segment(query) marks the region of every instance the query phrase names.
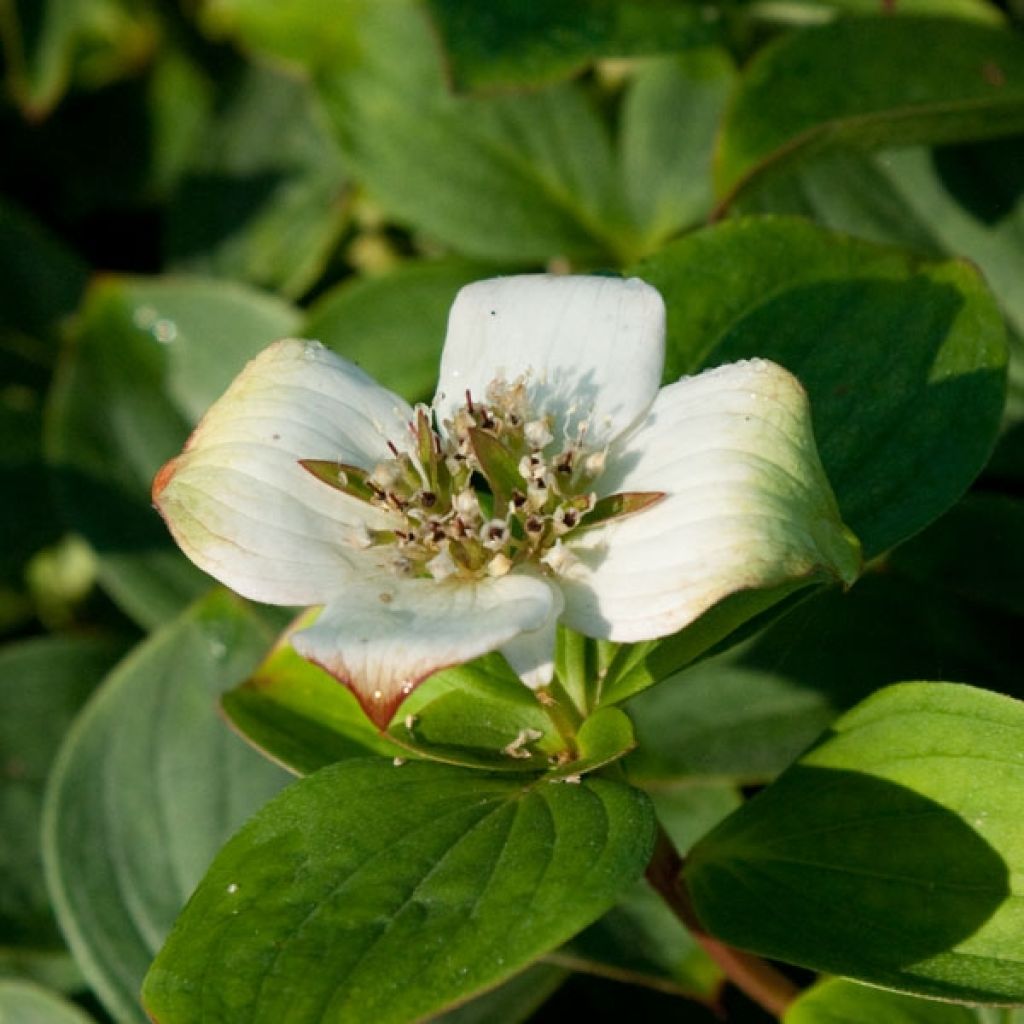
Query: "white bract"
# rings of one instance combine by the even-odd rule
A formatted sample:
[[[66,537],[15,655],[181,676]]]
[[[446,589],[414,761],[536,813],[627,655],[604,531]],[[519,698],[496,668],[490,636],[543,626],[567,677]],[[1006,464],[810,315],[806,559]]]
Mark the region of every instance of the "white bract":
[[[851,583],[860,568],[859,546],[842,521],[815,447],[805,391],[791,373],[763,359],[723,366],[659,389],[664,357],[664,307],[659,293],[638,279],[529,275],[483,281],[462,289],[452,308],[434,405],[415,408],[315,341],[281,340],[250,362],[154,482],[153,497],[181,548],[199,566],[247,598],[274,604],[325,606],[316,623],[291,637],[297,651],[351,687],[375,723],[385,727],[403,697],[432,672],[499,649],[526,684],[538,688],[551,680],[557,622],[588,636],[633,643],[675,633],[732,592],[825,574]]]

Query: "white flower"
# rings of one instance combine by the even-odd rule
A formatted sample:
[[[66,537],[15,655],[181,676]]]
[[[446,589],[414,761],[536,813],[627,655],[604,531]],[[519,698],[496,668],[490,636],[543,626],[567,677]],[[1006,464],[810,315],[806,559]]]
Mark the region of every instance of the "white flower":
[[[417,682],[438,670],[498,648],[529,686],[543,685],[551,679],[556,623],[590,636],[630,642],[672,635],[731,593],[825,572],[851,583],[859,569],[859,546],[842,523],[814,444],[806,395],[791,373],[765,360],[738,362],[659,388],[664,352],[664,307],[658,292],[639,280],[532,275],[485,280],[462,289],[452,308],[434,406],[414,408],[314,341],[282,340],[250,363],[200,423],[181,455],[164,466],[154,482],[153,499],[185,553],[202,568],[247,598],[280,605],[324,605],[317,622],[292,637],[295,648],[349,686],[382,729]]]

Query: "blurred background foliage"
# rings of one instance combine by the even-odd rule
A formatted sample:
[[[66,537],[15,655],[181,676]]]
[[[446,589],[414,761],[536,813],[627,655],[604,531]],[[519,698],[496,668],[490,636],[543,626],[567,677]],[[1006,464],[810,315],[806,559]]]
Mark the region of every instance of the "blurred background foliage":
[[[906,267],[954,257],[980,267],[1006,321],[1012,350],[1000,441],[971,493],[906,545],[880,555],[851,595],[825,594],[632,704],[642,745],[631,766],[685,846],[737,805],[740,788],[767,782],[842,710],[883,684],[903,678],[951,678],[1022,696],[1017,633],[1024,602],[1024,46],[1020,0],[564,0],[557,4],[444,0],[0,0],[3,84],[0,182],[0,842],[0,1020],[23,1021],[144,1020],[135,995],[149,959],[219,843],[286,778],[225,731],[209,698],[249,674],[283,619],[207,593],[210,581],[180,557],[148,503],[149,480],[248,357],[287,333],[317,337],[411,400],[430,397],[449,302],[464,282],[513,270],[664,270],[667,250],[699,280],[706,224],[760,214],[796,215],[824,228],[907,250]],[[550,960],[450,1020],[543,1021],[584,1006],[589,1019],[711,1020],[718,978],[672,921],[641,893]],[[800,278],[828,261],[788,220],[777,229]],[[846,1020],[902,1019],[907,999],[883,1009],[839,989]],[[950,462],[987,410],[968,405],[950,424]],[[914,1000],[913,1021],[945,1021],[952,1010]],[[731,1019],[757,1021],[759,1012],[729,994]],[[96,690],[118,658],[156,629],[158,633]],[[704,358],[677,348],[668,360],[678,374]],[[708,289],[704,302],[727,307],[732,282]],[[740,247],[718,254],[724,268],[744,266]],[[936,443],[928,465],[940,477],[948,468]],[[951,468],[947,506],[967,483]],[[63,743],[57,773],[44,809],[44,785]],[[810,1003],[799,1021],[825,1020]],[[879,328],[876,347],[899,343]]]

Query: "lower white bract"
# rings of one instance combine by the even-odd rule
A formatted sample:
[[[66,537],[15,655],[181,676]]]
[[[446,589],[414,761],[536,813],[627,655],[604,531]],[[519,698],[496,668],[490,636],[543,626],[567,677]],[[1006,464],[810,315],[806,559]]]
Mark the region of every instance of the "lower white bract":
[[[557,622],[588,636],[636,642],[676,633],[729,593],[826,573],[851,583],[860,568],[859,546],[841,520],[814,444],[806,395],[791,373],[765,360],[723,366],[659,389],[664,355],[664,306],[657,292],[639,280],[533,275],[481,281],[460,291],[452,311],[433,408],[411,406],[314,341],[284,340],[271,346],[249,364],[201,422],[179,457],[166,464],[154,481],[153,498],[182,549],[199,566],[244,596],[272,604],[325,606],[317,621],[291,639],[297,650],[350,686],[374,721],[384,728],[405,695],[434,671],[498,648],[531,687],[550,682]]]

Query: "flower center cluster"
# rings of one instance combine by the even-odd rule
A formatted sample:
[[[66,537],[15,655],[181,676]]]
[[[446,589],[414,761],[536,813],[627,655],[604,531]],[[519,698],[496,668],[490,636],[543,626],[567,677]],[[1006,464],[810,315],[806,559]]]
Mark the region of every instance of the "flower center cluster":
[[[510,384],[499,378],[488,387],[485,401],[476,401],[467,391],[466,402],[440,432],[434,429],[430,410],[420,405],[410,426],[414,442],[408,453],[391,446],[395,456],[367,471],[336,465],[334,481],[321,474],[322,463],[302,463],[322,478],[372,505],[399,516],[402,523],[391,530],[367,531],[366,546],[391,546],[395,552],[394,567],[399,574],[432,578],[500,576],[527,560],[557,571],[568,557],[559,540],[582,523],[598,504],[592,486],[604,466],[604,453],[585,447],[586,422],[556,448],[552,417],[532,414],[523,377]]]

